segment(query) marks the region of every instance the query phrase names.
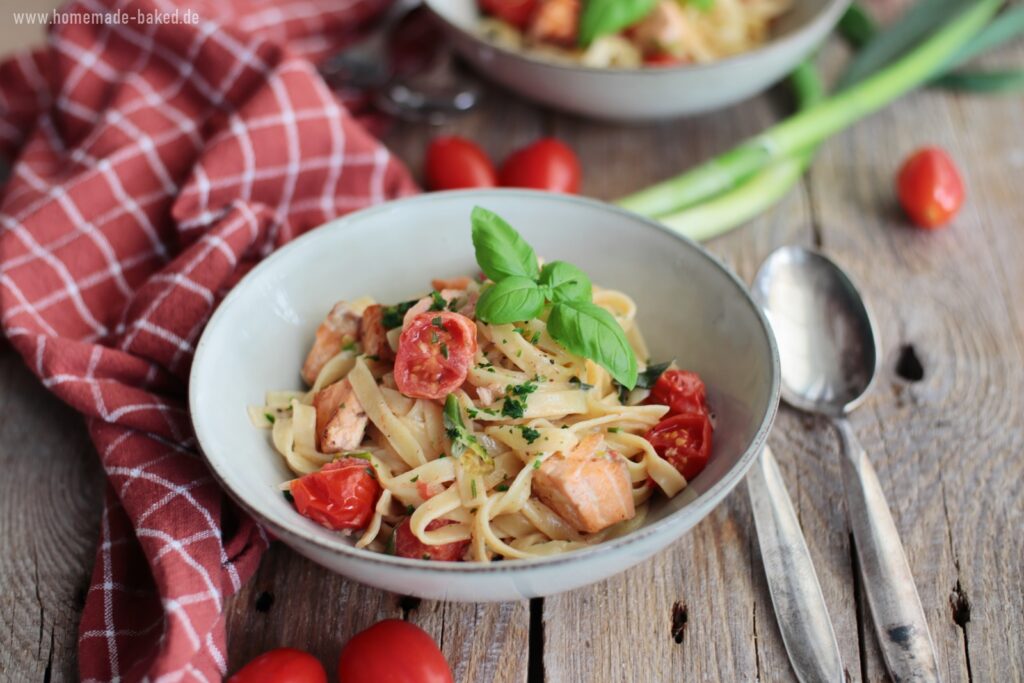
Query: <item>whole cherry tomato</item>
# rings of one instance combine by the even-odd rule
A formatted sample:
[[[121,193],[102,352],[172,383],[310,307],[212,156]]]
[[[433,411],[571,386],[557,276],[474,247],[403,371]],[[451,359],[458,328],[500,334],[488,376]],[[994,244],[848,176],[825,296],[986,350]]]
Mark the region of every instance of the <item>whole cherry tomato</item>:
[[[464,382],[477,349],[477,336],[476,327],[472,320],[460,314],[446,311],[425,312],[412,319],[403,331],[399,339],[399,346],[394,366],[394,377],[400,393],[412,398],[438,399],[444,397]]]
[[[581,169],[579,161],[572,149],[557,139],[551,138],[544,138],[511,154],[502,165],[499,175],[500,185],[508,187],[521,187],[568,193],[577,193],[580,187]]]
[[[382,491],[370,462],[359,458],[343,458],[327,464],[317,472],[306,475],[292,482],[290,488],[297,512],[329,529],[336,530],[364,528],[371,519],[374,507]]]
[[[955,164],[944,150],[932,147],[919,150],[909,157],[900,170],[897,179],[897,192],[904,210],[914,223],[923,228],[935,229],[949,222],[956,214],[962,205],[964,197],[964,186]]]
[[[706,391],[704,383],[696,373],[680,370],[671,369],[665,371],[658,379],[644,403],[666,405],[670,407],[669,415],[693,413],[700,414],[707,414]]]
[[[479,4],[482,11],[522,30],[526,28],[538,4],[537,0],[479,0]]]
[[[448,561],[460,561],[470,541],[458,541],[441,545],[428,545],[419,540],[412,532],[410,526],[410,519],[407,518],[395,528],[394,537],[394,555],[402,557],[427,560]],[[436,519],[427,524],[426,530],[431,531],[454,523],[453,521]]]
[[[279,648],[267,652],[250,661],[236,673],[227,679],[227,683],[326,683],[327,677],[324,667],[314,656],[300,650],[289,648]]]
[[[705,414],[688,413],[666,418],[653,427],[645,436],[659,455],[671,464],[688,480],[695,478],[704,468],[710,456],[712,445],[712,428],[709,417]]]
[[[339,661],[338,677],[341,683],[453,683],[451,669],[433,639],[419,627],[399,619],[389,619],[378,623],[352,637],[342,650]]]
[[[495,168],[485,152],[471,140],[456,136],[446,136],[433,139],[427,148],[425,163],[425,183],[430,190],[445,190],[481,187],[494,187],[497,183]]]

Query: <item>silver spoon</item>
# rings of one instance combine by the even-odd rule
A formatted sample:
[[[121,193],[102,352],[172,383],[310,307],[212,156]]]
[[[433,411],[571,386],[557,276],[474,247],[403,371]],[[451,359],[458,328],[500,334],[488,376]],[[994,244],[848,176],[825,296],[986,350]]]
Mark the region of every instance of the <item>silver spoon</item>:
[[[760,268],[753,283],[753,295],[769,317],[778,343],[782,365],[782,398],[793,407],[830,418],[839,434],[842,448],[843,478],[849,517],[863,583],[886,666],[894,681],[939,682],[934,646],[902,544],[877,477],[846,416],[862,402],[879,368],[880,354],[870,315],[852,282],[838,266],[823,255],[800,247],[785,247],[773,252]]]

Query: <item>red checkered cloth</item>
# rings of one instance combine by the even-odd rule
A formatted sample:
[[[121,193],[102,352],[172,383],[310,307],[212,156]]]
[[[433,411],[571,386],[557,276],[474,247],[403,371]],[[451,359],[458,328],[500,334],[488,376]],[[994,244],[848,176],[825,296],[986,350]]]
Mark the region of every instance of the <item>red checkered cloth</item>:
[[[0,64],[0,153],[13,161],[10,177],[0,189],[0,298],[4,333],[45,385],[84,415],[108,477],[96,563],[80,627],[79,664],[82,680],[217,680],[226,672],[224,603],[254,571],[268,540],[263,530],[228,501],[197,454],[186,405],[186,383],[196,340],[221,297],[255,261],[295,236],[341,214],[416,190],[402,166],[346,109],[318,75],[311,61],[337,48],[387,0],[275,0],[271,2],[134,0],[80,0],[65,8],[44,49]],[[165,22],[139,22],[139,17],[162,17]]]

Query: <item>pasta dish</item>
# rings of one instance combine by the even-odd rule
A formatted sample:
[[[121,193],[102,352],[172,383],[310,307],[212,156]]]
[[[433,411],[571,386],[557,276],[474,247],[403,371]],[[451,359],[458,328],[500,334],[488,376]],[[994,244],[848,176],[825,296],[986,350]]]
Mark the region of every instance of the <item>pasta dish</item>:
[[[626,68],[707,63],[752,50],[767,40],[772,22],[790,8],[793,0],[478,0],[482,15],[480,29],[483,35],[497,44],[552,61],[584,64],[593,67]]]
[[[321,323],[300,372],[308,391],[269,391],[264,405],[248,407],[253,424],[270,430],[272,444],[296,477],[281,486],[298,513],[329,529],[357,534],[356,546],[416,559],[483,562],[544,556],[582,548],[631,531],[642,524],[652,495],[675,496],[702,470],[711,453],[712,419],[700,378],[669,363],[650,364],[634,301],[625,293],[593,286],[584,271],[562,260],[541,264],[532,248],[500,217],[478,206],[472,213],[472,237],[482,274],[434,280],[429,294],[400,303],[383,305],[366,298],[337,302]]]

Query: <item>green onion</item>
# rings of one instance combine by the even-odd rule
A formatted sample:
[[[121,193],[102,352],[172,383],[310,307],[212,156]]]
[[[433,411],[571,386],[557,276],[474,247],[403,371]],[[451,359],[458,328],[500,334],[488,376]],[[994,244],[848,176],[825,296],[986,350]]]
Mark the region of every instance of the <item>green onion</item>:
[[[992,20],[1003,0],[981,0],[954,14],[945,6],[944,15],[954,17],[889,66],[875,72],[827,99],[817,73],[811,64],[803,64],[791,75],[790,82],[796,91],[802,111],[731,150],[683,174],[619,200],[620,206],[658,219],[671,228],[696,240],[718,236],[770,208],[794,186],[808,166],[819,143],[962,61],[963,55],[972,56],[1003,42],[1024,29],[1014,9]],[[845,17],[841,29],[851,42],[871,41],[875,31],[869,17],[855,6],[853,18]],[[979,89],[986,79],[993,90],[1014,88],[1016,80],[1011,71],[972,79],[962,78],[960,82]],[[950,0],[925,0],[922,5],[948,4]],[[895,39],[883,52],[898,52]]]

